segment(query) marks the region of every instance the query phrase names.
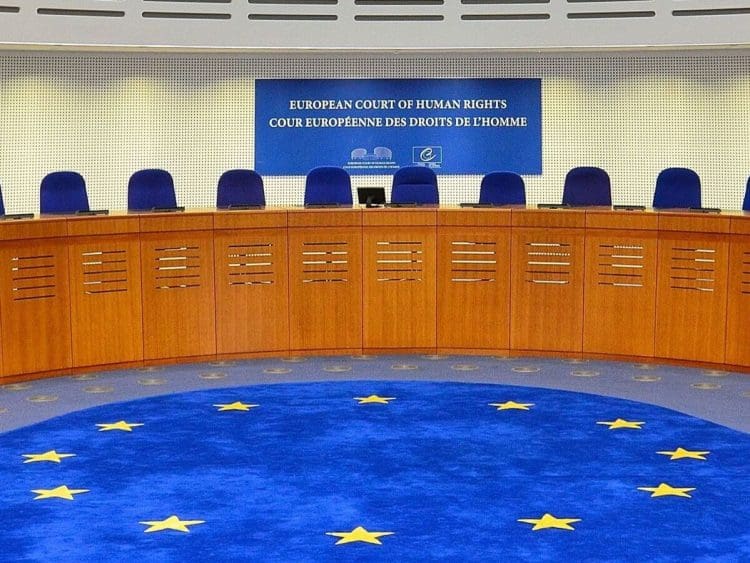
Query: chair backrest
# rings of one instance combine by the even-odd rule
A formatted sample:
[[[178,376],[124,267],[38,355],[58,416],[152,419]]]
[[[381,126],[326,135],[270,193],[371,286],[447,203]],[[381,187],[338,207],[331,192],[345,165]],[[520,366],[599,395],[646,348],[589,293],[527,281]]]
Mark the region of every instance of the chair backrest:
[[[409,166],[398,169],[393,177],[391,196],[391,203],[439,204],[439,197],[437,183],[437,178],[435,172],[430,168],[422,166]]]
[[[170,173],[161,169],[145,169],[133,173],[128,184],[128,210],[149,210],[155,208],[172,208],[177,206],[173,179]]]
[[[746,188],[745,196],[744,199],[742,209],[746,211],[750,211],[750,177],[748,177]],[[0,203],[1,205],[1,200]]]
[[[5,210],[4,203],[2,195],[2,190],[0,186],[0,215],[5,215]]]
[[[596,167],[577,167],[572,169],[567,173],[564,185],[562,203],[575,206],[611,206],[611,185],[608,173],[603,169]]]
[[[680,208],[701,207],[701,183],[698,175],[693,169],[674,167],[662,170],[657,177],[653,202],[653,208]]]
[[[502,171],[489,173],[483,177],[480,187],[479,203],[502,205],[507,204],[526,204],[525,185],[523,178],[515,173]]]
[[[265,205],[264,185],[261,177],[256,171],[245,169],[236,169],[226,171],[221,175],[218,181],[217,192],[217,199],[216,204],[219,208],[224,207],[248,205]]]
[[[307,175],[305,187],[304,202],[307,205],[331,205],[335,204],[348,205],[352,205],[353,201],[352,195],[351,180],[347,171],[340,167],[326,166],[313,168]]]
[[[74,213],[78,211],[89,211],[89,205],[86,187],[84,178],[78,173],[73,171],[58,171],[47,174],[43,179],[40,185],[40,213]]]

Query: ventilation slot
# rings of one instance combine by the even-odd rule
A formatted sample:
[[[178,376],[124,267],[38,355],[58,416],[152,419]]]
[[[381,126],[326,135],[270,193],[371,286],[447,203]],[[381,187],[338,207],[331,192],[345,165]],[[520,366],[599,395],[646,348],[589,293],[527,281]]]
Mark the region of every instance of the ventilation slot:
[[[128,288],[127,255],[125,250],[109,250],[107,251],[90,251],[81,253],[81,263],[83,275],[83,290],[86,295],[126,292]]]
[[[303,283],[343,283],[348,282],[349,264],[349,251],[347,242],[331,241],[333,242],[304,242],[302,251]]]
[[[37,8],[37,14],[41,15],[64,16],[93,17],[124,17],[126,12],[118,10],[103,10],[81,9],[46,8]]]
[[[635,18],[649,18],[657,16],[655,11],[614,11],[610,12],[606,11],[601,11],[599,12],[571,12],[567,14],[567,19],[612,19]]]
[[[671,289],[705,292],[714,292],[716,249],[673,247],[670,259],[670,285]]]
[[[382,22],[394,22],[398,21],[411,22],[415,22],[419,21],[423,22],[440,21],[444,21],[444,16],[440,15],[415,15],[385,14],[383,15],[357,15],[354,17],[355,21],[368,22],[373,22],[377,21]]]
[[[190,4],[231,4],[232,0],[142,0],[145,2],[171,3]]]
[[[742,267],[741,286],[741,293],[748,295],[750,295],[750,252],[744,252],[743,257]]]
[[[267,21],[336,21],[339,16],[332,14],[270,14],[252,13],[248,15],[248,19],[252,20]]]
[[[458,283],[480,283],[495,282],[497,273],[497,255],[495,242],[461,241],[451,241],[451,282]]]
[[[53,255],[40,255],[38,256],[20,256],[11,258],[12,286],[13,301],[23,301],[53,298],[56,296],[56,270]]]
[[[200,288],[200,260],[197,246],[184,246],[182,247],[167,247],[155,249],[157,255],[155,259],[156,263],[156,289],[161,290]]]
[[[461,15],[461,19],[465,21],[512,21],[535,20],[547,20],[551,17],[549,13],[545,12],[508,12],[504,11],[496,12],[490,13],[470,13]],[[538,4],[548,4],[550,0],[461,0],[462,5],[487,6],[492,10],[496,6],[513,5],[518,6]]]
[[[672,16],[713,16],[736,15],[745,15],[750,14],[750,7],[746,8],[721,8],[699,9],[694,9],[672,10]]]
[[[316,5],[338,5],[338,0],[248,0],[249,4],[267,4],[276,5],[293,6]]]
[[[272,243],[257,243],[241,245],[228,245],[226,254],[229,280],[229,286],[236,287],[266,285],[274,284],[274,251]]]
[[[11,6],[0,6],[0,13],[17,13],[21,12],[19,7]]]
[[[644,247],[639,245],[615,245],[601,244],[599,248],[599,259],[597,273],[597,284],[621,288],[638,288],[644,286]]]
[[[536,284],[565,285],[570,284],[571,268],[572,262],[571,245],[567,243],[540,243],[532,242],[526,244],[527,257],[526,268],[526,282]]]
[[[423,243],[418,241],[377,241],[377,266],[378,282],[422,282],[423,268]]]
[[[168,12],[146,11],[141,13],[143,18],[174,19],[207,20],[227,20],[231,19],[231,14],[227,13],[211,13],[189,12]]]

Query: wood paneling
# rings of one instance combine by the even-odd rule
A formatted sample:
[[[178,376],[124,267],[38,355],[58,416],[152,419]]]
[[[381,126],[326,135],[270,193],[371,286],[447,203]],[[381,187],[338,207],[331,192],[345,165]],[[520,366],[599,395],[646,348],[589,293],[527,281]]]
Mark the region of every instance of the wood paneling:
[[[591,230],[586,233],[586,264],[584,290],[584,324],[583,351],[593,353],[628,355],[649,357],[654,355],[657,257],[658,248],[656,231]]]
[[[417,208],[273,209],[214,212],[116,214],[106,217],[54,217],[0,223],[0,372],[2,376],[65,371],[71,367],[169,361],[180,358],[298,353],[350,353],[365,349],[380,352],[430,350],[489,352],[496,350],[535,351],[541,354],[644,357],[750,366],[750,338],[746,327],[750,306],[750,215],[676,212],[626,212],[597,209],[464,209],[454,208]]]
[[[433,223],[429,226],[397,226],[365,227],[363,236],[364,260],[364,347],[374,349],[406,348],[413,349],[434,349],[436,345],[436,246],[435,212],[423,219]],[[393,213],[395,221],[402,221],[399,213]],[[387,221],[386,212],[379,216]]]
[[[438,233],[437,298],[437,344],[439,348],[508,350],[509,346],[510,292],[510,228],[476,226],[440,227]],[[492,217],[484,213],[480,220]]]
[[[55,239],[32,238],[27,240],[12,241],[0,243],[0,316],[2,328],[2,354],[4,375],[11,375],[59,370],[71,367],[71,334],[67,247],[65,238]],[[44,230],[44,224],[37,224],[37,228]],[[41,234],[38,230],[32,234]]]
[[[728,287],[727,321],[726,340],[726,354],[725,361],[730,364],[750,366],[750,236],[737,236],[732,241],[730,245]],[[750,228],[750,220],[746,220],[746,225]]]
[[[209,231],[179,231],[141,234],[141,260],[143,304],[144,358],[149,359],[173,358],[216,354],[213,254],[213,233]],[[185,227],[184,217],[177,216],[174,227]],[[167,222],[161,227],[170,227]]]
[[[684,232],[659,232],[659,256],[655,353],[657,357],[724,363],[725,349],[728,261],[729,244],[726,236],[707,234],[692,234]],[[691,226],[692,221],[688,221],[686,226]]]
[[[292,351],[315,350],[362,350],[362,252],[361,215],[354,216],[349,212],[326,210],[330,215],[330,224],[345,224],[356,218],[356,226],[332,227],[290,227],[288,232],[289,246],[289,313],[290,347]],[[305,224],[303,217],[298,216],[294,221],[290,212],[289,223]],[[309,216],[316,222],[323,216],[319,212]]]
[[[544,350],[566,352],[580,352],[582,348],[583,308],[584,230],[572,229],[518,229],[512,230],[510,343],[513,350]],[[531,217],[542,223],[548,223],[560,218],[567,222],[580,215],[576,211],[551,213],[551,218],[536,213]]]
[[[218,354],[249,353],[287,350],[289,345],[287,248],[287,232],[285,227],[268,229],[251,229],[216,231],[214,241],[216,284],[216,318],[217,350]]]
[[[74,367],[136,361],[143,360],[142,298],[141,285],[140,241],[137,233],[132,235],[74,237],[69,240],[68,257],[70,269],[72,346]]]

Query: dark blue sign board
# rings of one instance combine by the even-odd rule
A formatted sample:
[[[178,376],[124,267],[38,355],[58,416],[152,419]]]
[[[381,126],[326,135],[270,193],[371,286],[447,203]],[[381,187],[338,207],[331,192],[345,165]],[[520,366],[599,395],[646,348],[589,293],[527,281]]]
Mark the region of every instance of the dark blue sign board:
[[[445,174],[483,174],[496,170],[506,170],[524,174],[541,174],[541,79],[388,79],[262,80],[255,80],[255,169],[263,175],[303,175],[316,166],[340,166],[355,174],[390,174],[402,166],[423,165]]]

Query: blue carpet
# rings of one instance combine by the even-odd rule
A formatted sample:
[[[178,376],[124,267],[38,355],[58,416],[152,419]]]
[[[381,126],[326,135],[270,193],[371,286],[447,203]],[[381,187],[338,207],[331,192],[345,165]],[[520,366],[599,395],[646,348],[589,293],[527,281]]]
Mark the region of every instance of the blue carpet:
[[[497,385],[424,382],[352,381],[320,383],[263,385],[168,395],[87,409],[0,435],[0,482],[2,486],[0,560],[5,561],[424,561],[750,561],[749,435],[670,410],[631,401],[564,391]],[[375,542],[337,543],[361,525]],[[148,531],[175,515],[189,531]],[[76,455],[55,461],[28,462],[29,456],[50,451]],[[663,453],[679,449],[711,453],[673,460]],[[556,517],[561,528],[533,529],[546,513]],[[72,499],[42,498],[63,485],[74,491]],[[130,432],[96,426],[121,421],[138,424]],[[638,428],[608,428],[617,419],[641,423]],[[361,404],[354,397],[393,397],[390,401]],[[241,410],[219,410],[236,402],[259,406]],[[498,408],[510,401],[527,405],[528,410]],[[651,496],[659,487],[664,482],[673,495]]]

